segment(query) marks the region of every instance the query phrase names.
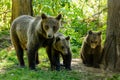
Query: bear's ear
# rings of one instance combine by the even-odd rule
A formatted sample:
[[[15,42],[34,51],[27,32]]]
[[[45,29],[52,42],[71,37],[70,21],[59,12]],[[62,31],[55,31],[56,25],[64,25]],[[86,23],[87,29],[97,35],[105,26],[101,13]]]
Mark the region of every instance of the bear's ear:
[[[60,37],[56,37],[56,42],[60,40]]]
[[[62,17],[62,15],[60,14],[55,18],[58,20],[60,20]]]
[[[70,40],[70,36],[68,36],[64,39],[69,40]]]
[[[43,12],[41,15],[42,19],[47,19],[47,17]]]
[[[88,34],[92,34],[92,30],[90,30],[89,29]]]
[[[99,30],[98,35],[101,35],[103,33],[100,31]]]

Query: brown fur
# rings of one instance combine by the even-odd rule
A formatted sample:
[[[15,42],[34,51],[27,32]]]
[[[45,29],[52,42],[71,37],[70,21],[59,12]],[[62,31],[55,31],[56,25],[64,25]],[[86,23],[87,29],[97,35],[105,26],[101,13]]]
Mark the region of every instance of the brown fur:
[[[51,68],[52,70],[57,69],[55,70],[60,70],[60,55],[61,55],[63,59],[63,63],[65,67],[65,69],[70,70],[71,70],[71,62],[72,56],[70,48],[70,41],[69,43],[70,37],[69,36],[65,37],[64,35],[60,33],[56,33],[55,36],[55,37],[52,44],[47,47],[47,53],[48,53],[51,64]]]
[[[43,14],[42,15],[37,17],[33,17],[28,15],[23,15],[17,18],[13,21],[11,26],[10,33],[11,39],[16,51],[17,55],[20,65],[20,66],[24,66],[25,64],[24,65],[23,54],[23,50],[27,50],[28,58],[28,62],[30,70],[31,69],[35,69],[35,64],[38,64],[39,63],[38,58],[38,49],[41,47],[45,47],[49,41],[53,38],[54,34],[58,31],[59,28],[61,23],[60,24],[61,14],[59,15],[55,18],[46,16],[47,15]]]
[[[100,61],[101,63],[102,52],[101,39],[102,39],[101,36],[101,32],[97,32],[89,31],[87,35],[84,40],[81,50],[80,55],[81,53],[81,57],[82,59],[84,64],[87,66],[99,67]]]

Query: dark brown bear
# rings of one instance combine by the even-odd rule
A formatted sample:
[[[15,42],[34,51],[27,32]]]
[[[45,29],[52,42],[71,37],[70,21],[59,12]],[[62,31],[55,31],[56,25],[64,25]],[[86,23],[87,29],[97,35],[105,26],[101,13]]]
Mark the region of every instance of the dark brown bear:
[[[60,33],[56,33],[55,36],[55,37],[52,44],[47,47],[47,51],[50,61],[51,65],[51,69],[54,70],[55,70],[59,71],[60,69],[60,54],[62,56],[63,60],[63,62],[65,69],[70,70],[71,70],[71,62],[72,56],[70,48],[70,40],[69,42],[70,38],[69,36],[65,37],[64,35]]]
[[[13,21],[11,26],[10,33],[11,39],[16,51],[18,60],[19,60],[20,66],[25,66],[23,56],[23,51],[26,50],[27,50],[28,60],[29,68],[31,69],[35,69],[35,64],[38,64],[39,63],[38,56],[38,49],[42,47],[46,46],[49,41],[50,40],[52,39],[54,35],[59,29],[61,22],[60,24],[61,14],[59,14],[56,18],[45,16],[47,15],[43,14],[42,15],[37,17],[33,17],[28,15],[23,15],[17,18]]]
[[[90,66],[98,68],[101,61],[102,52],[101,39],[102,39],[101,36],[101,32],[100,31],[98,32],[94,32],[90,30],[84,40],[81,50],[81,52],[80,52],[83,63],[87,66]]]

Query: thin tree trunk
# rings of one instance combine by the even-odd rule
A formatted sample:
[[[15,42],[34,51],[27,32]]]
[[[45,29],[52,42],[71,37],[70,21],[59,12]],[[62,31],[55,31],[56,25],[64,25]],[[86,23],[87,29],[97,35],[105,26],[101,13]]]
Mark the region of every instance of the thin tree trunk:
[[[12,15],[11,22],[17,17],[21,15],[25,15],[24,14],[33,16],[33,11],[32,4],[32,0],[12,0]]]
[[[103,62],[106,68],[110,70],[117,71],[115,70],[119,71],[120,70],[119,66],[120,68],[120,0],[108,0],[108,21],[107,28],[106,39],[104,47],[103,56],[104,54],[103,58]]]

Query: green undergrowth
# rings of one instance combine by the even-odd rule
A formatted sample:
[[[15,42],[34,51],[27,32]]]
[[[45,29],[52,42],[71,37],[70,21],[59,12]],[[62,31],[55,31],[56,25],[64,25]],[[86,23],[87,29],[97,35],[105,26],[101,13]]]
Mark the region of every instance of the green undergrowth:
[[[39,50],[39,56],[40,64],[36,65],[37,71],[33,71],[29,70],[28,65],[27,55],[25,51],[24,54],[25,65],[27,65],[23,68],[19,67],[17,58],[16,53],[13,46],[11,44],[9,37],[9,30],[4,30],[6,31],[1,31],[0,34],[0,41],[1,39],[0,45],[5,47],[1,47],[0,50],[0,80],[118,80],[120,79],[119,75],[113,75],[113,77],[112,78],[108,78],[104,76],[97,75],[87,72],[81,72],[80,69],[74,69],[73,67],[72,71],[67,71],[63,69],[60,71],[51,71],[50,68],[50,63],[46,53],[46,50],[43,48]],[[71,45],[71,49],[73,58],[80,58],[79,51],[80,51],[80,47]]]
[[[0,80],[79,80],[79,79],[84,77],[84,75],[82,76],[83,75],[78,75],[78,73],[74,71],[68,71],[64,70],[58,71],[51,71],[50,69],[50,65],[47,55],[44,53],[46,53],[44,49],[39,50],[39,55],[40,63],[41,64],[37,65],[37,71],[35,71],[29,70],[27,60],[26,54],[23,55],[25,55],[24,60],[25,58],[26,67],[24,68],[20,68],[18,64],[18,61],[16,57],[15,51],[11,49],[12,50],[3,49],[5,50],[1,50],[0,53],[0,57],[1,55],[0,60]]]
[[[97,75],[87,72],[81,72],[80,69],[77,70],[73,68],[72,71],[67,71],[63,69],[60,71],[51,71],[50,68],[50,64],[47,56],[46,53],[45,49],[43,48],[39,50],[39,56],[40,64],[36,65],[37,71],[29,70],[28,66],[28,62],[26,53],[24,54],[25,64],[26,66],[23,68],[19,67],[17,57],[16,59],[16,55],[15,51],[13,47],[10,48],[7,48],[0,51],[0,80],[119,80],[119,76],[114,76],[111,78],[107,78],[104,76]]]
[[[96,80],[101,78],[101,80],[103,79],[99,76],[94,76],[90,74],[83,73],[76,71],[67,71],[63,70],[58,72],[58,71],[43,70],[39,69],[37,70],[39,71],[32,71],[26,68],[21,68],[11,67],[11,69],[7,69],[5,72],[4,70],[2,74],[0,74],[0,80]]]

